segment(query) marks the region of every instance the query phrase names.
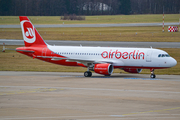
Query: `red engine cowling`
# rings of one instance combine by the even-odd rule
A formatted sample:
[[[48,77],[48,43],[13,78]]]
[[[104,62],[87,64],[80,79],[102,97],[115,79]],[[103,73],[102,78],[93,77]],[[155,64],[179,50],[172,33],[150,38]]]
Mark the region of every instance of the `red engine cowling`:
[[[103,64],[95,64],[94,69],[95,72],[99,74],[107,75],[111,75],[113,71],[113,66],[111,64],[105,63]]]
[[[123,69],[125,72],[134,73],[139,73],[143,70],[142,69],[132,68],[125,68]]]

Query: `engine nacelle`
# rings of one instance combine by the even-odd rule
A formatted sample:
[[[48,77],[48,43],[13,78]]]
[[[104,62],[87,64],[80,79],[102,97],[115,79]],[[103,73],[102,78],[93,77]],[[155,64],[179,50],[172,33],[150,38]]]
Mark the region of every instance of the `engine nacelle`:
[[[143,70],[142,69],[132,68],[125,68],[123,69],[125,72],[134,73],[139,73]]]
[[[95,66],[93,68],[94,72],[98,73],[99,74],[107,75],[111,75],[113,71],[113,66],[111,64],[105,63],[103,64],[95,64]]]

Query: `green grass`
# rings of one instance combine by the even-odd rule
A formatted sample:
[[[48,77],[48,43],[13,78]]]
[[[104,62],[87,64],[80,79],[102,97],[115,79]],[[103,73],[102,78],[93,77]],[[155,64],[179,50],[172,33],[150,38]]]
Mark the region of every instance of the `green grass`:
[[[28,16],[32,23],[35,24],[71,24],[97,24],[114,23],[157,23],[162,22],[163,16],[162,14],[146,14],[144,15],[111,15],[93,16],[86,16],[86,20],[82,21],[72,20],[74,21],[66,20],[60,20],[60,16]],[[0,16],[0,24],[19,24],[19,17],[17,16]],[[179,22],[179,14],[165,14],[165,22]]]
[[[162,27],[113,27],[93,28],[37,28],[37,29],[43,38],[43,39],[48,40],[73,40],[80,41],[84,40],[91,41],[137,41],[147,42],[145,41],[152,42],[180,42],[180,32],[177,32],[173,33],[167,32],[167,25],[165,28],[165,32],[162,32]],[[20,28],[8,28],[4,29],[0,29],[1,40],[2,39],[23,39],[22,37],[22,33]],[[137,32],[137,36],[136,34]]]
[[[14,51],[6,50],[6,53],[0,52],[0,71],[35,71],[60,72],[83,72],[87,70],[86,68],[78,67],[70,67],[58,65],[50,63],[49,63],[35,59],[33,59],[24,55],[21,54]],[[164,50],[177,60],[178,64],[174,67],[166,69],[163,69],[155,70],[156,75],[157,74],[169,74],[180,75],[180,57],[178,54],[177,56],[177,51],[180,51],[180,49],[178,48],[165,48],[161,50]],[[150,74],[150,70],[143,69],[142,74]],[[14,48],[19,47],[21,46],[19,46],[6,46],[6,48],[16,49]],[[122,72],[125,73],[125,72],[119,69],[115,69],[114,72],[118,73]],[[1,46],[0,46],[1,49],[3,47]]]

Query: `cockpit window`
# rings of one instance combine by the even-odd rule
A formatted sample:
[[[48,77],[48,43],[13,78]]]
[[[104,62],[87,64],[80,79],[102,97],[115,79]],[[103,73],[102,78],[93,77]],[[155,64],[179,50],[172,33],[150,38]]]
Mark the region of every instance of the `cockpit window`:
[[[166,54],[159,54],[158,57],[170,57],[170,55]]]
[[[166,57],[170,57],[170,55],[166,54]]]

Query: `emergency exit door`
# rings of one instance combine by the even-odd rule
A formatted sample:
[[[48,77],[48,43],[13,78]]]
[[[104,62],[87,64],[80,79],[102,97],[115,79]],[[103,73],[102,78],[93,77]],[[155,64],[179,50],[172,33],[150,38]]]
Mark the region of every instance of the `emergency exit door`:
[[[150,49],[147,53],[146,60],[146,62],[151,62],[152,51]]]

